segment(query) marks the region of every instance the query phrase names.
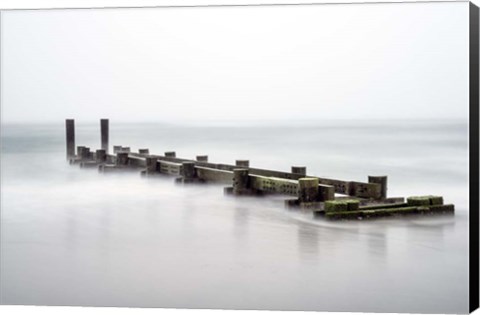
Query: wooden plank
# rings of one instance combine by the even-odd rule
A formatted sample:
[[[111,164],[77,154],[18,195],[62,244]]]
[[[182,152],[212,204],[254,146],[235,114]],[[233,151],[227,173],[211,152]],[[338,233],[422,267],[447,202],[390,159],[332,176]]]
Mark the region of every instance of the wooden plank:
[[[272,177],[282,179],[288,179],[297,180],[304,177],[313,178],[319,178],[319,184],[329,186],[333,186],[336,194],[350,195],[362,198],[370,198],[379,199],[381,192],[381,188],[379,184],[348,181],[318,177],[316,176],[307,176],[300,174],[271,170],[255,168],[249,168],[249,174],[267,177]],[[239,166],[226,164],[220,164],[196,161],[189,159],[185,159],[174,157],[168,157],[157,155],[149,155],[158,158],[159,161],[165,161],[177,163],[188,162],[196,162],[197,167],[202,167],[232,172]],[[136,155],[134,152],[130,154]],[[215,176],[212,176],[214,181]]]
[[[297,196],[299,186],[298,181],[280,178],[272,177],[268,177],[256,175],[249,175],[250,181],[250,188],[255,190],[267,193],[279,194],[283,194],[293,196]]]
[[[181,164],[177,163],[170,162],[164,161],[159,161],[160,166],[159,171],[160,169],[160,173],[172,175],[176,175],[180,176],[181,174]]]
[[[116,156],[111,154],[107,154],[106,157],[106,163],[111,164],[115,164],[116,162]]]
[[[138,167],[146,167],[146,160],[145,158],[141,158],[136,156],[129,155],[128,160],[128,165]]]
[[[364,218],[362,219],[405,215],[416,214],[430,215],[439,214],[450,214],[454,213],[454,205],[449,204],[447,205],[435,205],[420,207],[413,206],[399,207],[379,208],[367,210],[362,209],[354,211],[348,211],[326,212],[325,217],[332,220],[353,219]]]
[[[329,185],[335,187],[335,193],[346,195],[350,195],[351,191],[351,182],[349,181],[338,180],[334,179],[324,178],[319,178],[319,183],[325,185]]]
[[[209,182],[217,182],[221,183],[232,184],[233,182],[233,172],[231,171],[227,171],[210,168],[199,166],[195,166],[197,177],[201,180]]]
[[[362,198],[367,198],[380,199],[382,191],[381,190],[382,188],[380,184],[370,183],[355,182],[351,182],[350,190],[351,189],[350,195]]]

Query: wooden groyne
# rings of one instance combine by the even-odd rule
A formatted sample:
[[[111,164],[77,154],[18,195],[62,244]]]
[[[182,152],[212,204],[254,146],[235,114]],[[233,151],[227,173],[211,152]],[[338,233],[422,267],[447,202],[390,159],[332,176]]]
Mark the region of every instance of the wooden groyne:
[[[195,159],[179,158],[174,151],[165,151],[163,155],[151,154],[147,148],[140,149],[136,152],[131,152],[130,147],[114,145],[112,154],[109,150],[109,119],[100,119],[101,148],[94,151],[84,146],[77,146],[75,152],[75,128],[73,119],[66,119],[66,148],[67,160],[72,164],[78,164],[84,168],[98,168],[99,172],[138,171],[143,176],[151,177],[160,176],[173,176],[176,183],[217,183],[229,185],[223,189],[225,194],[237,196],[244,195],[260,195],[278,194],[288,196],[284,204],[291,209],[299,208],[330,220],[372,218],[418,214],[425,215],[454,213],[453,204],[445,204],[441,196],[419,196],[406,198],[400,197],[392,198],[387,196],[387,176],[368,176],[367,182],[352,181],[319,177],[307,174],[306,166],[292,166],[290,172],[251,167],[249,160],[236,160],[234,164],[226,164],[210,163],[207,155],[198,155]]]

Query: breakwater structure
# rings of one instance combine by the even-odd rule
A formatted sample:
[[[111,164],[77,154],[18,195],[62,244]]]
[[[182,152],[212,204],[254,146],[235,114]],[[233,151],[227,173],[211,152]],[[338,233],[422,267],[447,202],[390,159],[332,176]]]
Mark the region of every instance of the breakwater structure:
[[[94,151],[84,146],[75,146],[75,123],[73,119],[66,119],[66,148],[67,160],[72,164],[77,164],[83,168],[97,168],[101,172],[118,172],[130,170],[137,171],[143,176],[151,177],[160,176],[170,176],[175,178],[175,182],[183,184],[200,183],[216,183],[229,185],[223,189],[225,194],[234,196],[282,194],[289,197],[284,201],[287,208],[313,212],[314,216],[332,220],[365,219],[394,216],[417,215],[454,214],[454,204],[444,204],[443,197],[429,195],[407,197],[387,197],[387,176],[368,176],[367,182],[349,181],[308,175],[306,166],[292,166],[289,172],[250,167],[249,160],[236,160],[234,165],[213,163],[209,162],[207,155],[199,155],[193,159],[179,158],[172,150],[161,155],[151,154],[148,149],[140,149],[136,152],[131,152],[130,148],[114,144],[112,153],[109,152],[109,119],[100,119],[101,148]]]

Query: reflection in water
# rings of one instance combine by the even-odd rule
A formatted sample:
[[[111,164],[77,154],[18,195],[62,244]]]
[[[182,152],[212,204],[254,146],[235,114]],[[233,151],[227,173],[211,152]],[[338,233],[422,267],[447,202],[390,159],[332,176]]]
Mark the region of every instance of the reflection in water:
[[[233,233],[235,240],[238,240],[238,246],[243,246],[241,245],[245,242],[245,238],[248,237],[248,227],[250,212],[248,207],[240,206],[236,205],[234,208],[233,221]]]
[[[77,241],[77,229],[78,223],[77,225],[78,219],[76,214],[77,210],[72,208],[70,212],[67,216],[66,235],[66,241],[65,245],[67,250],[75,250]]]
[[[455,123],[436,124],[404,122],[392,129],[395,122],[386,125],[358,122],[350,126],[323,122],[319,125],[280,127],[182,127],[157,124],[117,125],[110,142],[133,146],[141,139],[152,152],[163,152],[165,148],[175,148],[179,156],[194,157],[199,151],[208,153],[212,162],[234,161],[240,156],[249,158],[254,166],[284,170],[294,163],[307,164],[310,173],[341,179],[365,180],[367,175],[388,174],[391,196],[438,194],[457,205],[455,217],[390,219],[358,222],[330,222],[314,219],[308,214],[284,210],[281,198],[234,198],[223,195],[223,186],[209,185],[176,186],[171,178],[141,178],[137,173],[104,175],[68,165],[64,158],[64,126],[43,126],[41,135],[33,139],[37,126],[4,126],[2,130],[2,258],[2,283],[1,302],[6,304],[81,305],[114,305],[119,306],[359,311],[374,312],[467,312],[467,245],[468,217],[466,208],[468,187],[466,125]],[[93,148],[98,147],[98,129],[79,126],[76,131],[82,143]],[[364,139],[378,144],[365,150]],[[322,136],[330,132],[335,132],[335,139]],[[32,145],[40,141],[44,146]]]
[[[319,252],[319,232],[317,227],[305,224],[298,224],[298,246],[300,259],[311,262],[315,262],[318,258]]]
[[[369,234],[366,241],[367,243],[367,249],[369,253],[369,257],[373,261],[371,262],[376,264],[377,268],[381,268],[381,263],[385,263],[386,261],[385,259],[388,253],[387,242],[387,232],[384,228],[380,228],[380,229],[373,232]]]

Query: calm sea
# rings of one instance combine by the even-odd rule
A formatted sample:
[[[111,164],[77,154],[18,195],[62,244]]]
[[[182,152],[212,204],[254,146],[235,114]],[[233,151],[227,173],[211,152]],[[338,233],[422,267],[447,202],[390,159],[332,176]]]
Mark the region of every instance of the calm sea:
[[[235,198],[224,196],[221,185],[176,186],[170,177],[144,179],[136,173],[106,175],[72,166],[65,161],[64,121],[57,124],[6,124],[1,127],[1,304],[14,304],[202,308],[392,312],[466,313],[468,301],[468,127],[466,121],[403,121],[357,122],[352,121],[293,123],[270,122],[264,125],[191,125],[152,123],[110,124],[110,144],[150,149],[153,153],[176,150],[177,156],[190,158],[207,153],[211,162],[233,163],[235,159],[249,159],[252,166],[289,171],[291,165],[306,165],[309,174],[348,180],[366,181],[368,175],[388,175],[390,196],[437,194],[456,206],[455,216],[393,219],[371,221],[331,222],[315,219],[310,215],[284,210],[282,197],[262,198]],[[77,145],[100,146],[99,124],[76,124]]]

